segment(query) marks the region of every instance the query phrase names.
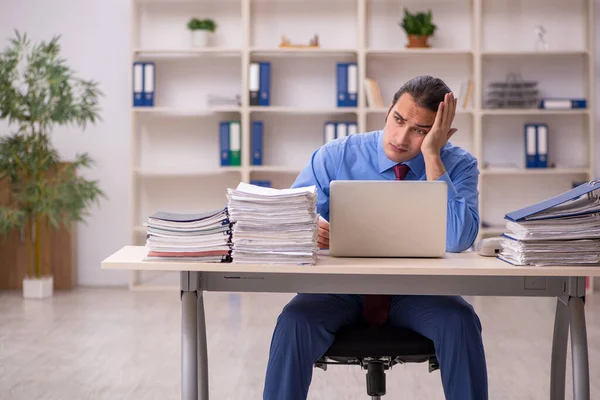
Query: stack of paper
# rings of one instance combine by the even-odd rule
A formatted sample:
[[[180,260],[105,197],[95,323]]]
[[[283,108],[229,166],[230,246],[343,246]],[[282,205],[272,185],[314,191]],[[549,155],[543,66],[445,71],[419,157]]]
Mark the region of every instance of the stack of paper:
[[[231,262],[231,225],[227,209],[223,208],[212,212],[193,214],[158,212],[149,217],[147,223],[143,224],[147,227],[147,235],[146,246],[149,250],[146,260],[164,259],[189,260],[208,262]]]
[[[317,194],[315,185],[306,188],[278,189],[263,187],[244,183],[240,183],[236,189],[228,189],[227,195],[230,218],[233,225],[233,232],[232,236],[233,248],[232,257],[233,263],[264,263],[305,264],[314,265],[316,261],[316,254],[318,250],[318,216],[316,209]]]
[[[600,183],[591,182],[582,185],[561,195],[532,206],[505,215],[507,232],[503,234],[502,247],[498,257],[512,264],[519,265],[570,265],[591,264],[600,265],[600,197],[594,191],[600,188]]]

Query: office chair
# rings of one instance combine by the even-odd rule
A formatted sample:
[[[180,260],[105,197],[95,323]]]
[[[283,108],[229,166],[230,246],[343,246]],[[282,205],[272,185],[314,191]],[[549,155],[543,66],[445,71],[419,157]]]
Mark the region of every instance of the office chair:
[[[325,353],[314,365],[326,371],[328,364],[347,365],[359,365],[366,370],[367,393],[373,400],[377,400],[386,394],[386,383],[385,370],[391,369],[393,365],[400,363],[415,363],[428,362],[430,373],[440,368],[436,357],[433,341],[411,330],[398,328],[388,325],[376,328],[365,325],[352,325],[341,329],[336,335],[334,342]]]

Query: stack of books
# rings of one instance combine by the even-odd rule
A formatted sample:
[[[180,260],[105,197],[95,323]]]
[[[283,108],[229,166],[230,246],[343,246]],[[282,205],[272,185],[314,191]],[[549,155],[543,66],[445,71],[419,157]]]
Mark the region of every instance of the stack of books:
[[[561,265],[600,265],[600,180],[582,184],[571,190],[542,202],[505,215],[507,232],[502,234],[502,248],[497,257],[514,265],[533,265],[538,266]]]
[[[211,262],[231,262],[231,242],[232,232],[227,207],[211,212],[193,214],[157,212],[150,216],[145,224],[147,232],[146,246],[148,250],[146,260],[166,259]]]
[[[232,263],[289,264],[305,264],[312,265],[316,263],[318,248],[318,215],[316,211],[317,194],[315,185],[305,188],[277,189],[248,184],[242,182],[234,189],[229,188],[227,192],[228,208],[233,225],[232,234]]]

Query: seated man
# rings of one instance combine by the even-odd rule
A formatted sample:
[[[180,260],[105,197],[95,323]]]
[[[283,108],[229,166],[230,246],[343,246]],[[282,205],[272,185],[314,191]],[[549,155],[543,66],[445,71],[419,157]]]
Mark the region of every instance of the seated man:
[[[451,125],[455,114],[456,100],[444,81],[430,76],[419,76],[405,83],[395,95],[386,117],[383,130],[354,135],[329,142],[314,153],[310,162],[298,176],[294,188],[315,185],[318,191],[317,210],[323,218],[319,228],[319,248],[328,248],[329,187],[331,180],[445,180],[448,186],[447,251],[458,252],[468,249],[474,241],[478,232],[478,172],[477,160],[464,150],[447,142],[456,131]],[[264,399],[283,400],[306,399],[312,376],[313,365],[333,343],[337,331],[343,326],[371,320],[372,299],[384,299],[384,322],[414,330],[433,341],[440,366],[442,386],[447,400],[484,400],[488,398],[486,360],[482,341],[480,321],[473,308],[461,296],[416,296],[412,295],[378,296],[327,294],[298,294],[284,308],[277,321],[272,339],[264,389]],[[396,212],[411,212],[408,210],[392,210]]]

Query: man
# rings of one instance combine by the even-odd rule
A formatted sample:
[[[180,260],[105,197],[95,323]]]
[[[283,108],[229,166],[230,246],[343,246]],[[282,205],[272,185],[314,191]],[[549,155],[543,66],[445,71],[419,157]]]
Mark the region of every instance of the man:
[[[419,76],[405,83],[395,95],[386,117],[384,130],[355,135],[327,143],[314,153],[310,162],[298,176],[294,188],[315,185],[318,191],[317,210],[324,219],[319,225],[319,248],[327,248],[329,244],[329,185],[332,180],[392,180],[396,179],[419,180],[445,180],[448,186],[447,252],[460,252],[472,246],[478,231],[478,195],[477,186],[479,173],[476,159],[466,151],[449,143],[448,139],[457,131],[451,127],[455,113],[456,100],[444,82],[430,76]],[[364,295],[297,294],[284,308],[278,319],[272,339],[264,389],[264,400],[283,400],[306,399],[312,376],[313,365],[333,343],[336,332],[345,325],[362,323],[368,315]],[[488,398],[486,362],[481,334],[481,324],[471,305],[459,296],[400,296],[391,296],[386,322],[396,326],[409,328],[429,338],[434,342],[440,367],[443,390],[448,400],[484,400]],[[395,212],[410,212],[410,210],[391,210]]]

